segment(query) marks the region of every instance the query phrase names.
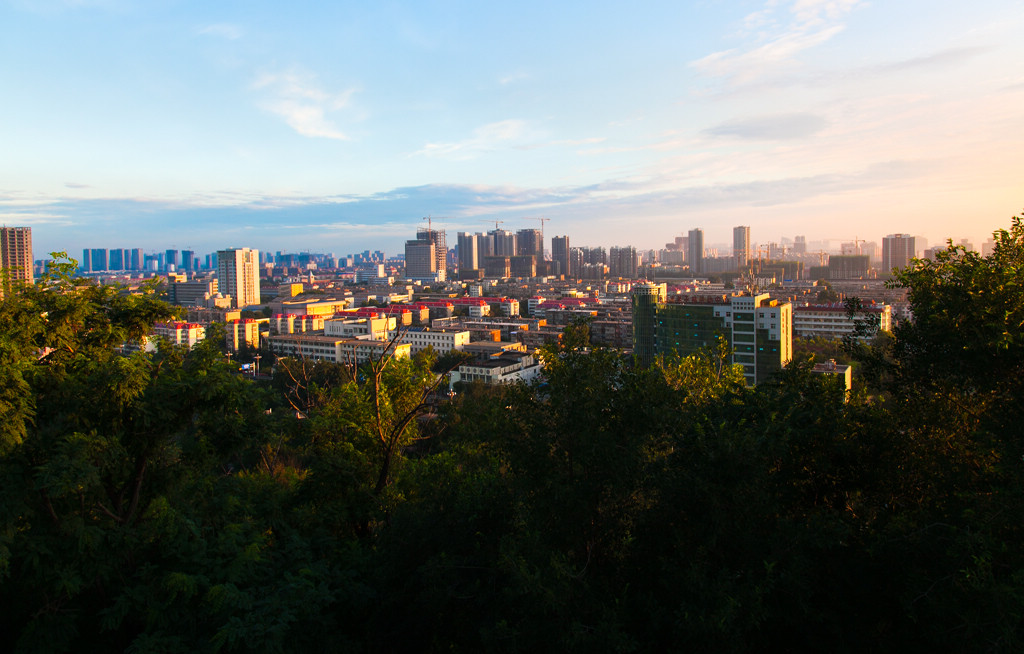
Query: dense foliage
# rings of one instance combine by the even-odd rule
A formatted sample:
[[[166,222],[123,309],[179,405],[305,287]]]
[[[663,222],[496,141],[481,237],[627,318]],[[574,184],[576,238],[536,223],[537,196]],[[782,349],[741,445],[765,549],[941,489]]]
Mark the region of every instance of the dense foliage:
[[[280,362],[274,384],[239,377],[210,342],[193,349],[121,356],[113,349],[173,313],[152,294],[75,283],[63,269],[0,304],[0,651],[584,651],[919,651],[1014,652],[1024,647],[1024,458],[1020,399],[1024,391],[1024,225],[1016,218],[989,258],[952,247],[931,262],[917,262],[895,279],[909,288],[915,318],[888,339],[849,344],[871,391],[847,398],[837,385],[798,360],[775,382],[748,389],[720,348],[640,369],[616,352],[590,346],[581,329],[545,351],[546,379],[540,386],[470,387],[451,400],[434,394],[436,359],[386,360],[358,369],[297,361]]]

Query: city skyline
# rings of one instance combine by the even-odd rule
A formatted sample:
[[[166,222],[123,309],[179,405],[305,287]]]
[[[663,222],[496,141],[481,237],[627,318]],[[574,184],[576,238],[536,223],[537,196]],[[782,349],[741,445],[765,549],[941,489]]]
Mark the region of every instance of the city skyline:
[[[376,248],[395,254],[430,214],[439,230],[476,232],[499,219],[507,230],[544,227],[547,235],[570,234],[574,245],[629,245],[648,250],[700,226],[706,244],[731,243],[733,226],[750,225],[754,243],[806,234],[808,241],[865,239],[878,242],[891,232],[925,236],[931,246],[952,237],[980,244],[1021,208],[1020,151],[1024,141],[1024,46],[1016,36],[1024,25],[1024,9],[1014,2],[983,0],[968,6],[914,2],[871,4],[854,0],[680,4],[650,2],[621,7],[530,3],[500,8],[465,3],[309,8],[284,13],[268,2],[235,9],[183,3],[156,7],[120,0],[90,2],[1,2],[5,55],[20,64],[0,70],[0,88],[11,101],[1,106],[0,222],[32,227],[37,260],[53,250],[110,247],[215,251],[231,244],[265,250],[356,252]]]

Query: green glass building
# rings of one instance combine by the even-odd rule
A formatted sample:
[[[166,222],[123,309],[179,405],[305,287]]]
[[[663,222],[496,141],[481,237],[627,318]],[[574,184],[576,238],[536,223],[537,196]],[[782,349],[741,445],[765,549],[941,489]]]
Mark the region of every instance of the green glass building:
[[[707,299],[689,298],[668,302],[665,284],[640,283],[633,287],[633,335],[634,353],[641,365],[650,365],[658,355],[674,352],[686,355],[714,345],[719,336],[724,336],[733,349],[732,362],[743,366],[744,375],[750,385],[763,382],[782,369],[792,359],[792,304],[772,301],[768,294],[722,297]]]

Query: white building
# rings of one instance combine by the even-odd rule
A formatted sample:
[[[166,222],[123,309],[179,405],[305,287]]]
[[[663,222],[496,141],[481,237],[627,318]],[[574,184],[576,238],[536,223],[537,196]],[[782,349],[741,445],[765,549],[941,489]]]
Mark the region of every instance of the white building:
[[[486,361],[475,360],[461,365],[450,374],[449,385],[452,389],[457,382],[472,382],[477,381],[491,385],[521,381],[529,382],[540,377],[542,370],[541,364],[531,353],[521,352],[506,352]]]
[[[206,333],[204,327],[197,323],[173,322],[171,323],[155,323],[153,329],[153,335],[165,338],[175,345],[184,345],[190,348],[200,341],[205,339]],[[153,349],[147,344],[147,351]]]
[[[810,338],[819,337],[827,339],[838,339],[854,333],[858,321],[866,321],[870,323],[868,332],[861,338],[869,339],[879,331],[892,331],[892,307],[888,305],[865,307],[851,318],[845,307],[839,304],[825,305],[796,306],[793,310],[793,335],[800,338]]]
[[[345,338],[366,338],[379,341],[385,340],[397,329],[398,319],[395,315],[390,317],[368,318],[340,318],[325,320],[323,328],[325,336]]]
[[[292,334],[283,334],[270,337],[271,350],[277,355],[283,357],[298,357],[347,364],[361,364],[373,359],[380,358],[386,351],[389,355],[399,358],[409,358],[411,347],[407,344],[393,344],[389,350],[387,342],[367,339],[351,339],[320,335]]]
[[[453,350],[462,350],[470,341],[470,331],[453,331],[422,329],[411,329],[403,332],[399,338],[398,343],[411,345],[411,355],[432,346],[434,351],[440,354],[445,354]]]

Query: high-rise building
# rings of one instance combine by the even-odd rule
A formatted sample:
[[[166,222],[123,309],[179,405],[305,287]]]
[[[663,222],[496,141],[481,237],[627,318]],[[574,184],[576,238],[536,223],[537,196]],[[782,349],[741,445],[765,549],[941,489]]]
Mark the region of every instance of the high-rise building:
[[[870,257],[866,255],[830,255],[828,263],[828,277],[830,280],[851,279],[859,279],[863,278],[867,275],[870,264]]]
[[[749,261],[750,255],[750,226],[736,226],[733,230],[733,253],[738,267],[745,267]]]
[[[131,254],[125,256],[130,258],[130,261],[125,261],[131,271],[139,271],[143,270],[144,255],[142,248],[135,248],[125,251]]]
[[[598,245],[597,247],[581,248],[586,264],[604,265],[609,264],[608,255],[604,247]]]
[[[100,272],[109,270],[108,250],[104,248],[100,248],[96,249],[90,249],[90,256],[91,259],[89,271],[93,272]]]
[[[537,260],[535,255],[530,254],[528,255],[520,255],[508,258],[510,261],[509,276],[520,278],[535,277],[537,274]]]
[[[658,308],[663,303],[667,293],[667,284],[657,284],[645,282],[633,286],[632,293],[632,304],[633,350],[634,354],[642,365],[646,366],[652,364],[659,352],[656,340]]]
[[[507,256],[489,256],[483,258],[484,266],[484,273],[486,277],[498,279],[503,279],[511,277],[511,257]]]
[[[1,227],[0,232],[0,267],[3,271],[3,286],[0,297],[17,285],[34,283],[33,266],[33,253],[30,227]]]
[[[916,240],[914,236],[903,234],[892,234],[883,238],[882,255],[882,272],[887,275],[895,268],[903,268],[909,265],[911,261],[916,255]]]
[[[179,264],[178,257],[178,251],[174,249],[167,249],[165,253],[165,270],[177,269]]]
[[[195,252],[191,250],[182,250],[181,253],[182,259],[181,264],[181,268],[186,271],[194,271],[196,268]]]
[[[633,335],[634,353],[643,365],[650,364],[656,357],[673,351],[685,356],[704,348],[713,347],[718,336],[724,336],[732,350],[732,363],[742,365],[745,379],[751,384],[763,382],[781,370],[792,358],[792,305],[771,300],[768,294],[735,296],[716,302],[666,302],[665,285],[642,283],[633,286]]]
[[[544,252],[542,232],[536,229],[521,229],[516,233],[517,243],[517,255],[524,256],[533,255],[535,260],[538,264],[544,260]]]
[[[799,255],[806,254],[807,251],[806,238],[804,235],[798,235],[794,237],[792,249],[793,254],[797,254]]]
[[[405,246],[406,278],[423,281],[445,281],[447,268],[447,252],[445,232],[431,229],[419,229],[415,240],[408,240]]]
[[[436,269],[441,273],[445,273],[447,269],[447,256],[446,233],[442,230],[424,229],[422,228],[417,230],[417,239],[423,241],[430,241],[435,247]],[[447,278],[442,274],[441,280]]]
[[[110,270],[115,271],[119,271],[127,269],[124,263],[124,250],[120,248],[109,249],[108,261]]]
[[[460,232],[457,237],[459,272],[480,269],[479,235],[468,232]]]
[[[494,255],[494,240],[491,234],[477,232],[475,235],[477,237],[478,251],[478,263],[482,268],[483,264],[483,257]]]
[[[217,252],[218,268],[218,289],[222,294],[232,296],[232,307],[239,308],[260,304],[259,254],[257,250],[246,248],[231,248]]]
[[[488,233],[493,238],[493,256],[507,256],[509,257],[517,255],[517,237],[515,233],[507,230],[500,230],[496,229]]]
[[[610,276],[614,278],[636,279],[639,266],[639,257],[636,248],[632,246],[626,246],[624,247],[612,247],[609,256],[609,260]]]
[[[432,242],[415,239],[406,241],[405,246],[405,275],[406,279],[431,282],[444,280],[437,268],[436,248]]]
[[[552,238],[552,262],[557,264],[555,274],[563,275],[569,279],[575,272],[570,265],[570,248],[568,236],[556,236]]]
[[[704,273],[704,253],[703,230],[699,228],[689,230],[688,237],[688,256],[687,260],[692,274],[696,275],[700,275]]]

